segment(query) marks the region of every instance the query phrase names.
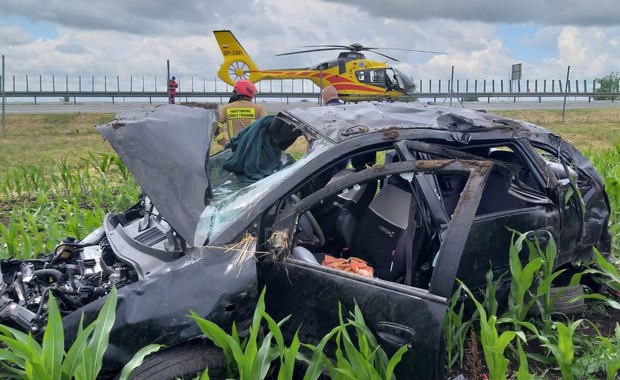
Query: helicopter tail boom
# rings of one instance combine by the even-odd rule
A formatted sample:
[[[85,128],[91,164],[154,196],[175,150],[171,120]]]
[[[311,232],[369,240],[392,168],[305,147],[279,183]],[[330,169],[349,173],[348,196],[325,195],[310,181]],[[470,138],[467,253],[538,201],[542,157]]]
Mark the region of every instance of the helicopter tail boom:
[[[218,44],[225,61],[222,63],[218,72],[218,77],[228,84],[234,86],[235,82],[241,79],[247,79],[254,83],[262,79],[263,76],[258,72],[257,66],[230,30],[213,31]]]

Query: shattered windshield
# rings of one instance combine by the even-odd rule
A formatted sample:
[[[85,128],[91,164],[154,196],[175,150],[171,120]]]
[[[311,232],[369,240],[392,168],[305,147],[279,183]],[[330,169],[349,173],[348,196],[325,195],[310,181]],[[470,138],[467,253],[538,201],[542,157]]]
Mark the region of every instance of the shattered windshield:
[[[210,181],[213,187],[213,197],[210,203],[203,211],[197,226],[193,244],[197,246],[205,244],[237,219],[249,206],[261,201],[264,195],[276,188],[296,171],[334,145],[322,139],[314,141],[309,151],[302,157],[292,164],[287,166],[267,177],[255,182],[250,182],[242,177],[227,171],[220,166],[230,154],[228,150],[211,158],[209,164]]]

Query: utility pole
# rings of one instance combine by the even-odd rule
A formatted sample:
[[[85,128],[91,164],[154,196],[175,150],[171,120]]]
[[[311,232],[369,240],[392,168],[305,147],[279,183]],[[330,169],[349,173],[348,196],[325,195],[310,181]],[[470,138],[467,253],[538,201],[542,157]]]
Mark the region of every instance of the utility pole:
[[[171,61],[167,60],[167,72],[166,81],[167,95],[169,105],[171,103],[170,90],[170,62]]]
[[[4,138],[6,134],[5,115],[5,57],[6,56],[2,55],[1,65],[2,65],[2,74],[0,79],[1,83],[2,101],[2,126],[3,136]]]
[[[570,64],[567,69],[567,73],[565,86],[563,103],[562,122],[566,121],[565,120],[565,114],[566,106],[567,94],[569,86],[569,80],[570,68]]]

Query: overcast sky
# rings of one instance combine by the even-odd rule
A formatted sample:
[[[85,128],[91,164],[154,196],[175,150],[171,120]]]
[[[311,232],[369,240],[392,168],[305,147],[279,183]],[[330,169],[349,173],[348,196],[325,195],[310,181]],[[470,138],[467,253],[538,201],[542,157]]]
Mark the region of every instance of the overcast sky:
[[[0,53],[5,55],[6,75],[101,75],[166,76],[166,59],[171,61],[172,73],[182,77],[190,75],[214,77],[222,60],[212,30],[231,29],[260,68],[305,67],[335,57],[337,52],[322,52],[280,57],[275,54],[298,50],[304,45],[359,43],[366,46],[441,51],[450,54],[440,55],[399,51],[381,51],[400,60],[390,63],[418,80],[450,79],[451,66],[455,66],[455,77],[463,79],[508,79],[512,63],[523,63],[523,79],[565,79],[568,65],[573,79],[591,79],[620,71],[620,5],[617,0],[467,0],[307,0],[303,1],[275,0],[235,1],[205,0],[170,1],[152,0],[108,0],[104,1],[68,0],[2,0],[0,7]],[[367,54],[368,58],[384,59],[377,55]]]

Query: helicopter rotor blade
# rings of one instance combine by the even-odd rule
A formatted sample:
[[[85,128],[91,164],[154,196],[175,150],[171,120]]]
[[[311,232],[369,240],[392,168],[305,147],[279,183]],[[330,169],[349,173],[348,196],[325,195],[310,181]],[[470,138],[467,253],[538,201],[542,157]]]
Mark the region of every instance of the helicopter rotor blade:
[[[397,62],[399,62],[401,61],[395,58],[382,53],[380,53],[376,51],[370,51],[373,53],[384,57]]]
[[[329,48],[314,49],[298,51],[284,53],[276,54],[276,56],[281,56],[297,54],[312,52],[324,51],[343,50],[342,48],[338,47],[333,47]]]
[[[280,56],[297,54],[322,51],[343,50],[348,50],[352,52],[356,52],[369,51],[395,61],[400,61],[395,58],[382,53],[377,52],[377,50],[393,50],[437,54],[449,54],[449,53],[434,51],[402,48],[374,47],[366,47],[358,43],[354,43],[348,46],[344,45],[305,45],[301,47],[313,48],[314,49],[303,50],[284,53],[276,54],[276,56]]]
[[[433,51],[423,50],[413,49],[397,48],[393,48],[373,47],[365,47],[361,50],[393,50],[404,51],[417,52],[435,54],[449,55],[449,53],[443,52]]]

